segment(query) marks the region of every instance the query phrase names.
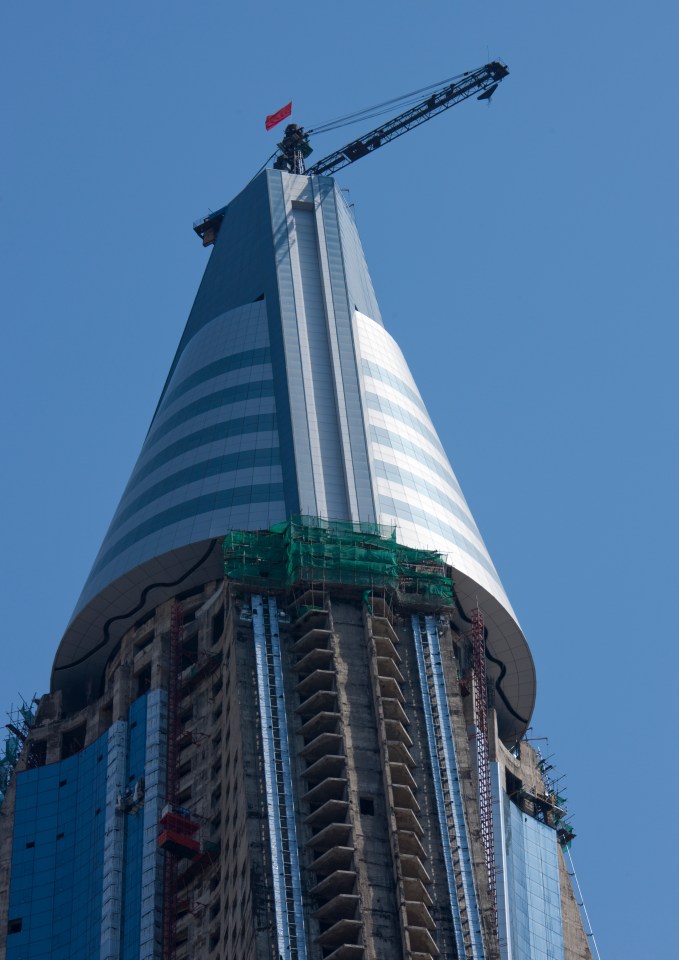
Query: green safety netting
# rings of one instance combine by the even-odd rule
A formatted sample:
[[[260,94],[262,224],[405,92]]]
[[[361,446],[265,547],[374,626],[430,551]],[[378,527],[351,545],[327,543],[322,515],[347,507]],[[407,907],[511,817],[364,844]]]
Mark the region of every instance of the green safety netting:
[[[445,559],[437,552],[406,547],[397,543],[395,527],[375,524],[331,521],[316,517],[294,516],[288,521],[274,526],[268,531],[232,531],[224,540],[225,573],[227,578],[250,585],[286,587],[305,582],[351,585],[367,588],[388,588],[404,599],[411,596],[445,605],[453,603],[453,584],[445,572]]]

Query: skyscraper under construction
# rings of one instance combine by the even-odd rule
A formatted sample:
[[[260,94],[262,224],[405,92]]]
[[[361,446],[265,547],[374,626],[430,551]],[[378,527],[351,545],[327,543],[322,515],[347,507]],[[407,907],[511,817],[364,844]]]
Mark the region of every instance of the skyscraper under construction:
[[[12,960],[209,960],[429,960],[434,957],[496,960],[574,960],[591,956],[560,849],[573,838],[562,802],[538,756],[523,738],[534,705],[535,674],[529,649],[406,362],[382,320],[351,213],[331,177],[298,175],[265,169],[234,201],[199,225],[204,244],[215,244],[145,442],[55,658],[51,690],[13,731],[20,749],[0,816],[0,956]]]

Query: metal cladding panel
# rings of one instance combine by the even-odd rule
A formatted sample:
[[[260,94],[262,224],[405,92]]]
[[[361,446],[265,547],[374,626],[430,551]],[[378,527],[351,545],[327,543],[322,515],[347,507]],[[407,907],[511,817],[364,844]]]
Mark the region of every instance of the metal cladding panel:
[[[341,231],[338,209],[345,204],[331,180],[279,174],[270,180],[271,214],[278,282],[283,371],[287,387],[291,429],[291,444],[282,455],[293,455],[300,513],[350,520],[374,520],[373,494],[368,471],[368,457],[361,410],[351,324],[353,290],[362,302],[367,302],[358,292],[372,288],[363,259],[355,252],[361,245],[352,223]],[[352,253],[345,262],[345,244],[352,235]]]
[[[333,205],[336,212],[340,246],[347,279],[347,291],[351,308],[371,317],[377,323],[382,325],[382,319],[360,240],[351,211],[341,196],[334,191],[338,201]]]

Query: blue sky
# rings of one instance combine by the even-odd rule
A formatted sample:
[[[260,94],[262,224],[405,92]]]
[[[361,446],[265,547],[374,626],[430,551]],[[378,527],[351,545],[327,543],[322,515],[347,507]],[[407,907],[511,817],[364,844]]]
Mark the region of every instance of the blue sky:
[[[295,121],[309,126],[502,57],[511,71],[489,107],[471,100],[339,174],[353,206],[385,321],[404,351],[533,650],[538,674],[538,702],[530,736],[545,737],[564,780],[578,835],[573,853],[602,958],[670,957],[677,948],[674,797],[677,789],[674,725],[676,626],[670,615],[676,575],[677,136],[676,38],[679,15],[669,2],[594,4],[400,2],[354,2],[308,8],[267,2],[237,9],[211,0],[103,4],[66,0],[5,5],[0,17],[4,148],[0,154],[0,260],[4,345],[1,407],[4,466],[1,477],[4,638],[0,682],[0,710],[48,687],[52,657],[139,449],[207,260],[190,224],[237,193],[274,149],[276,134],[264,131],[264,117],[292,98]],[[362,126],[318,139],[317,158],[339,146]]]

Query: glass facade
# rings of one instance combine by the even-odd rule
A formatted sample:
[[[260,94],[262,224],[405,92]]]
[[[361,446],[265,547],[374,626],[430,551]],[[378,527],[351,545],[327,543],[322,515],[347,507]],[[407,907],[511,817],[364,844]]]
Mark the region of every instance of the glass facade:
[[[126,960],[139,960],[145,885],[155,905],[161,875],[157,839],[159,792],[160,724],[165,694],[156,690],[133,703],[127,723],[120,721],[84,750],[59,762],[17,774],[6,960],[89,960],[114,956]],[[135,791],[146,791],[145,802],[135,807]],[[158,957],[158,944],[154,944],[143,956]],[[151,845],[151,871],[146,860]]]
[[[86,750],[59,763],[20,773],[16,778],[16,798],[7,946],[7,960],[35,960],[49,957],[53,960],[89,960],[99,954],[99,925],[89,921],[101,915],[107,762],[107,739],[105,735]]]
[[[500,785],[500,770],[495,763],[492,767],[494,825],[497,874],[498,917],[502,960],[564,960],[564,949],[559,871],[559,851],[556,831],[520,810],[509,798]]]
[[[272,367],[270,357],[266,303],[259,301],[221,314],[202,327],[183,349],[155,415],[141,453],[92,570],[84,595],[92,594],[136,564],[180,546],[192,539],[202,540],[234,527],[268,526],[285,515]]]
[[[380,522],[397,524],[399,541],[413,546],[436,549],[449,556],[454,567],[466,571],[509,609],[509,603],[483,541],[400,349],[382,325],[361,314],[355,318],[363,375],[366,427],[372,441],[370,449]]]

